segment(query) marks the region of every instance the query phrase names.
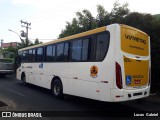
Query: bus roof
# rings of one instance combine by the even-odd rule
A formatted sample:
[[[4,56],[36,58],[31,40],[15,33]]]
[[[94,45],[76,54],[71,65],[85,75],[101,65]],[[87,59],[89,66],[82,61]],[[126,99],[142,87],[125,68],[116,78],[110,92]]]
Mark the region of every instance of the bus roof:
[[[95,29],[84,32],[77,34],[62,38],[54,40],[53,40],[49,42],[44,43],[32,46],[20,49],[21,50],[19,51],[24,50],[30,49],[43,46],[51,44],[60,42],[70,40],[76,38],[82,37],[88,35],[93,35],[91,34],[102,32],[106,30],[107,29],[106,26],[105,26]]]

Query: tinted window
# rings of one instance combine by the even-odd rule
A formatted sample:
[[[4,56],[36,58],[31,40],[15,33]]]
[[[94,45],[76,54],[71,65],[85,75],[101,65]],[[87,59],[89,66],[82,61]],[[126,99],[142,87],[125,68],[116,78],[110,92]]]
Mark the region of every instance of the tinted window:
[[[27,59],[28,62],[32,62],[32,50],[29,50],[28,56],[27,58],[28,60]]]
[[[68,61],[69,57],[69,43],[65,43],[64,50],[64,61]]]
[[[53,60],[54,62],[56,58],[56,46],[53,46],[52,52]]]
[[[83,40],[82,51],[82,60],[86,60],[84,61],[88,60],[89,46],[89,39],[85,39]]]
[[[22,60],[22,62],[26,62],[27,60],[28,51],[23,51]]]
[[[109,35],[105,33],[103,34],[97,35],[96,40],[97,40],[96,43],[96,61],[98,61],[103,60],[107,52],[109,45]]]
[[[81,56],[82,50],[81,52],[82,44],[82,40],[75,40],[77,41],[73,41],[72,44],[72,56],[71,60],[76,61],[80,61],[81,60]]]
[[[24,55],[23,54],[23,51],[19,51],[18,54],[20,56]]]
[[[22,62],[23,52],[24,51],[19,51],[18,54],[17,58],[16,63],[19,64]]]
[[[35,62],[35,49],[33,49],[32,54],[32,62]]]
[[[46,58],[45,56],[46,61],[52,61],[53,60],[52,53],[53,52],[52,49],[52,45],[48,46],[47,45],[46,52]]]
[[[89,56],[89,60],[91,61],[95,61],[95,52],[96,40],[93,34],[89,39],[90,39],[89,48],[89,54],[88,52]]]
[[[56,61],[63,61],[63,53],[64,43],[59,43],[61,44],[57,44],[57,49],[56,50],[57,56],[56,57]]]
[[[36,61],[38,62],[42,62],[43,60],[43,48],[38,48],[37,50]]]
[[[22,62],[25,62],[25,51],[23,51],[22,54],[22,59],[21,57]]]

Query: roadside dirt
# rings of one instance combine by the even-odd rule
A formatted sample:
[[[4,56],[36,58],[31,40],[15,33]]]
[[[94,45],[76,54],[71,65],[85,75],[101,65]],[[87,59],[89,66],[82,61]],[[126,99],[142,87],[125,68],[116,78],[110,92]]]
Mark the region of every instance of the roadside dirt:
[[[14,102],[13,101],[3,97],[3,96],[0,95],[0,111],[9,111],[16,110],[16,106]]]

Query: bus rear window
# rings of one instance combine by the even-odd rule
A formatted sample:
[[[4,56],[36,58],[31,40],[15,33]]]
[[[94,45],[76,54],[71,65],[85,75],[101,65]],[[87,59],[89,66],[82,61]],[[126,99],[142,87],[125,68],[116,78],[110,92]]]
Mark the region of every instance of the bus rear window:
[[[121,48],[123,52],[126,52],[130,54],[138,55],[143,56],[148,56],[149,54],[149,39],[148,35],[138,30],[127,27],[121,27]]]

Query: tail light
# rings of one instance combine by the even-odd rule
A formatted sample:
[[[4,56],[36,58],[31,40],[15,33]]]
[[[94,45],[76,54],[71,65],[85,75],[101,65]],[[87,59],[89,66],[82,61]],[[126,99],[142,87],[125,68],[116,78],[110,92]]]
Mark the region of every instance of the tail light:
[[[122,89],[123,85],[122,87],[122,78],[121,69],[120,65],[116,62],[116,84],[119,89]]]

